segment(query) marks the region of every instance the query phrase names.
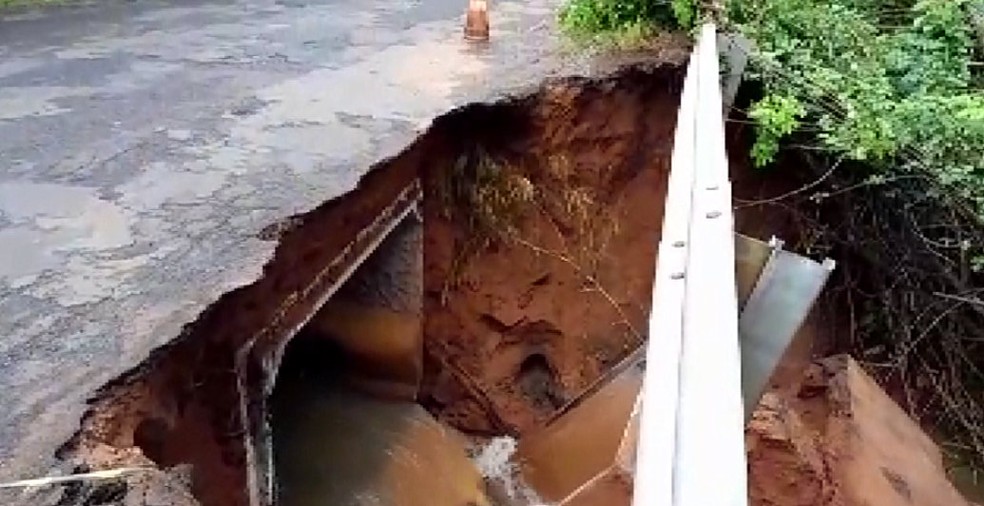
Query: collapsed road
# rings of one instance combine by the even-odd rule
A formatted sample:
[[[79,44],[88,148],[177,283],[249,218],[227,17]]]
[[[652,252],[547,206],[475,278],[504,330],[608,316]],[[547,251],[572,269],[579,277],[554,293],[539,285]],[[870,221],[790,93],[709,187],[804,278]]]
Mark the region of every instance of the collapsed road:
[[[0,404],[0,496],[2,504],[227,506],[389,503],[412,505],[627,504],[632,484],[624,465],[642,369],[636,361],[649,304],[655,243],[668,170],[686,43],[641,64],[600,70],[563,54],[552,34],[552,2],[496,4],[492,45],[463,44],[458,2],[338,4],[85,5],[7,15],[0,23]],[[850,359],[803,364],[817,335],[825,331],[816,321],[805,324],[783,370],[807,370],[798,381],[776,380],[746,433],[751,504],[809,504],[843,495],[864,504],[964,503],[946,479],[943,454]],[[775,220],[740,212],[736,229],[763,237],[786,230]],[[758,179],[737,156],[738,195],[759,197]],[[84,482],[56,478],[101,469],[126,471],[124,479]],[[48,475],[57,485],[7,488],[11,479]],[[914,446],[883,438],[894,433]]]
[[[72,466],[55,455],[70,457],[81,443],[77,435],[90,399],[111,395],[115,386],[136,379],[165,350],[185,361],[206,360],[210,357],[180,355],[180,338],[208,332],[259,334],[268,327],[284,333],[304,322],[331,288],[409,207],[417,191],[413,174],[397,171],[362,180],[374,165],[404,150],[437,116],[468,103],[488,101],[534,86],[547,77],[598,72],[581,59],[563,55],[551,26],[556,6],[552,0],[496,3],[491,45],[469,45],[461,41],[462,2],[452,1],[310,2],[241,0],[206,4],[159,3],[87,4],[9,13],[0,18],[0,334],[0,481],[67,473]],[[49,487],[0,492],[2,504],[43,504],[58,501],[62,490]],[[275,253],[283,272],[295,277],[272,279],[263,270]],[[137,432],[153,440],[153,422]],[[360,198],[340,198],[359,184]],[[317,273],[298,267],[318,263]],[[228,433],[243,435],[234,421]]]

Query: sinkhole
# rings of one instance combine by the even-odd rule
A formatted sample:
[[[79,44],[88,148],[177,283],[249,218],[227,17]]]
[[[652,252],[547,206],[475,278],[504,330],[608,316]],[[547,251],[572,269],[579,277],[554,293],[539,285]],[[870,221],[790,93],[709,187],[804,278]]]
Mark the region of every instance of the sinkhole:
[[[623,364],[644,342],[683,69],[664,64],[628,68],[602,79],[568,78],[548,81],[532,92],[489,104],[473,104],[443,115],[402,153],[373,167],[354,191],[272,229],[278,247],[259,280],[223,296],[184,329],[182,335],[96,394],[76,436],[58,454],[88,469],[151,464],[155,470],[126,480],[123,496],[158,491],[172,504],[215,506],[287,506],[365,504],[412,506],[522,505],[540,501],[591,504],[581,478],[607,469],[618,457],[639,370]],[[588,425],[618,433],[585,459],[592,467],[570,471],[543,464],[544,455],[564,455],[566,419],[587,411]],[[99,486],[70,489],[65,504],[95,505]],[[627,494],[624,477],[615,476],[600,494]],[[616,392],[596,384],[619,364],[614,381]],[[604,393],[582,403],[583,392]]]

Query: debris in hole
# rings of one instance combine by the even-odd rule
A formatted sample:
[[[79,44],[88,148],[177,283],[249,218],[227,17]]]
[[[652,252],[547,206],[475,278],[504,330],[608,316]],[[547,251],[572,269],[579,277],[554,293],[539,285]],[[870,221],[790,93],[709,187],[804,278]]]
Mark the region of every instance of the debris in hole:
[[[565,402],[559,393],[554,374],[545,356],[540,353],[533,353],[521,362],[516,381],[525,396],[529,398],[535,407],[541,410],[551,411],[560,408]]]
[[[631,69],[612,77],[612,86],[601,80],[571,79],[554,82],[531,95],[491,105],[471,105],[442,118],[400,156],[379,166],[364,179],[358,190],[291,221],[292,225],[278,231],[279,245],[261,280],[226,295],[189,327],[178,341],[161,349],[133,372],[106,386],[94,402],[78,433],[61,454],[100,467],[153,460],[159,465],[191,464],[190,489],[204,506],[246,506],[252,493],[267,498],[265,456],[270,452],[265,434],[266,397],[284,347],[300,325],[315,313],[347,271],[396,218],[413,207],[415,180],[420,175],[423,188],[423,341],[425,352],[421,398],[440,420],[459,428],[489,435],[518,434],[548,417],[554,406],[597,378],[607,365],[638,344],[639,336],[626,329],[642,327],[648,303],[660,217],[631,211],[636,206],[649,205],[664,189],[673,123],[652,118],[673,118],[681,75],[679,68]],[[447,307],[436,303],[449,275],[452,261],[465,244],[460,222],[443,215],[435,179],[476,146],[505,163],[503,169],[531,183],[551,205],[547,212],[533,211],[514,215],[517,236],[482,244],[460,271],[462,282],[451,289]],[[516,385],[517,373],[532,349],[552,368],[553,385],[547,393]],[[612,209],[598,216],[618,220],[618,227],[584,220],[586,205]],[[506,332],[489,332],[480,319],[484,313],[501,322],[525,322]],[[554,194],[544,191],[556,179],[570,192]],[[515,295],[531,287],[537,287],[518,304]],[[596,281],[585,285],[585,275]]]
[[[662,221],[657,205],[665,191],[682,71],[664,66],[651,72],[630,71],[611,81],[571,81],[549,84],[531,99],[490,112],[480,122],[454,116],[445,118],[447,129],[471,132],[456,142],[469,161],[431,162],[424,173],[424,330],[426,350],[436,364],[453,363],[480,388],[488,403],[464,392],[452,400],[444,388],[439,406],[432,406],[439,418],[465,431],[479,433],[501,420],[517,435],[548,419],[554,408],[587,387],[608,368],[640,344],[650,299],[656,247]],[[550,367],[553,386],[538,393],[517,384],[518,372],[530,353],[539,353]],[[473,412],[476,408],[496,411],[494,415]],[[425,368],[425,377],[438,374]]]

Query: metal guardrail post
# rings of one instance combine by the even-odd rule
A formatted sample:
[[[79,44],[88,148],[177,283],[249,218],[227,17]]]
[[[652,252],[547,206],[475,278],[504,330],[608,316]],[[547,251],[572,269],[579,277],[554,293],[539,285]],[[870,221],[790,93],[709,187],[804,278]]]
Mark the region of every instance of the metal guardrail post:
[[[747,475],[744,444],[737,302],[735,288],[733,221],[724,134],[715,25],[703,25],[700,38],[690,61],[680,106],[656,272],[642,400],[633,502],[637,506],[735,506],[747,504]]]

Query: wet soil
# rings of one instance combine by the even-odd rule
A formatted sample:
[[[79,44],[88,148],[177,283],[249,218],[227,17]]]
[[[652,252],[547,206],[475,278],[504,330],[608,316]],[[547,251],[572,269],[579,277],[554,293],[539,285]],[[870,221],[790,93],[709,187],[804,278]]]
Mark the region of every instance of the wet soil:
[[[765,506],[852,506],[857,505],[902,506],[910,504],[959,506],[967,504],[947,478],[940,450],[928,435],[849,357],[840,354],[811,364],[783,388],[767,393],[746,430],[746,445],[748,449],[750,504]]]
[[[379,455],[407,433],[426,443],[418,452],[434,466],[455,463],[442,503],[482,503],[481,484],[459,451],[463,440],[437,422],[473,437],[558,435],[569,440],[572,430],[557,414],[644,341],[682,73],[678,66],[631,68],[605,79],[567,79],[549,82],[533,93],[490,104],[475,104],[445,115],[400,155],[375,167],[354,192],[269,229],[264,237],[279,244],[260,281],[227,294],[186,328],[182,336],[97,394],[78,434],[59,455],[89,469],[151,464],[158,468],[121,483],[68,488],[61,505],[146,504],[245,506],[253,499],[273,498],[270,462],[290,467],[295,453],[313,462],[286,472],[318,485],[306,472],[376,474],[385,486],[414,467],[366,457],[353,468],[331,469],[328,456],[371,453],[343,444],[362,436],[332,438],[319,447],[290,437],[334,424],[339,433],[370,428],[345,413],[376,412]],[[864,494],[858,477],[877,484],[884,497],[933,497],[936,484],[916,477],[940,475],[938,453],[927,438],[907,437],[903,444],[879,439],[877,429],[889,425],[917,434],[917,429],[897,420],[880,426],[885,414],[905,416],[867,386],[862,399],[810,364],[812,357],[828,349],[845,327],[831,304],[820,304],[799,334],[772,381],[774,388],[747,432],[753,505],[847,504],[844,493]],[[391,311],[365,305],[355,289],[339,288],[362,258],[419,198],[422,218],[422,317],[414,310]],[[793,191],[804,183],[794,170],[784,177],[751,169],[747,156],[752,131],[738,122],[727,126],[738,231],[762,239],[778,234],[793,250],[809,249],[809,226],[802,214],[778,205],[744,205]],[[288,364],[274,394],[274,379],[289,342],[300,345],[318,334],[335,334],[351,360],[319,363],[315,369],[333,379],[317,388]],[[628,497],[631,485],[628,474],[612,471],[581,490],[570,504],[601,504]],[[525,469],[553,498],[565,498],[590,470],[542,467]],[[619,409],[580,407],[597,413],[596,426],[609,427],[629,409],[638,383],[629,381],[613,396]],[[894,465],[907,460],[882,450],[907,447],[930,457],[931,468],[909,472]],[[570,458],[616,454],[616,440],[576,436],[597,444],[595,449],[572,449]],[[343,497],[349,492],[311,488],[291,497],[290,504],[305,504],[323,494]],[[349,374],[352,366],[364,373],[382,357],[395,364],[382,374]],[[866,464],[845,466],[843,456],[860,448]],[[275,408],[273,439],[287,446],[270,449],[269,403]],[[873,446],[858,447],[858,430]],[[401,398],[401,403],[379,402],[379,396]],[[526,444],[525,453],[537,454],[536,444]],[[346,372],[344,388],[333,382]],[[821,376],[803,378],[808,369]],[[421,406],[408,401],[416,393]],[[413,353],[422,344],[423,358]]]
[[[164,469],[183,469],[180,480],[165,472],[145,475],[151,485],[174,484],[174,504],[182,504],[178,490],[189,491],[204,506],[246,506],[253,499],[271,497],[267,403],[285,346],[345,280],[364,255],[423,192],[424,244],[423,403],[440,421],[473,434],[517,434],[543,421],[642,341],[649,300],[682,69],[673,66],[633,67],[603,79],[567,79],[551,81],[532,93],[491,104],[475,104],[444,115],[400,155],[375,167],[352,193],[268,229],[263,238],[279,242],[259,281],[226,294],[185,328],[181,336],[96,394],[76,436],[61,449],[59,456],[89,469],[152,464]],[[450,170],[478,152],[494,158],[511,175],[520,176],[540,192],[539,206],[521,210],[506,225],[522,240],[469,242],[461,214],[449,213],[442,194]],[[103,492],[79,489],[65,495],[65,504],[98,505]],[[127,481],[123,495],[127,498],[148,487]]]
[[[522,203],[510,211],[507,223],[493,222],[493,231],[474,226],[483,217],[448,208],[447,180],[469,170],[471,161],[430,165],[424,176],[424,338],[429,367],[425,367],[425,405],[446,423],[473,434],[521,434],[543,422],[644,340],[646,325],[682,74],[679,69],[666,67],[651,73],[629,72],[616,81],[570,83],[564,86],[548,86],[526,101],[455,127],[470,134],[459,138],[458,153],[476,153],[495,161],[495,169],[531,186],[532,204]],[[530,390],[531,379],[542,388]],[[579,221],[581,211],[592,219]]]

